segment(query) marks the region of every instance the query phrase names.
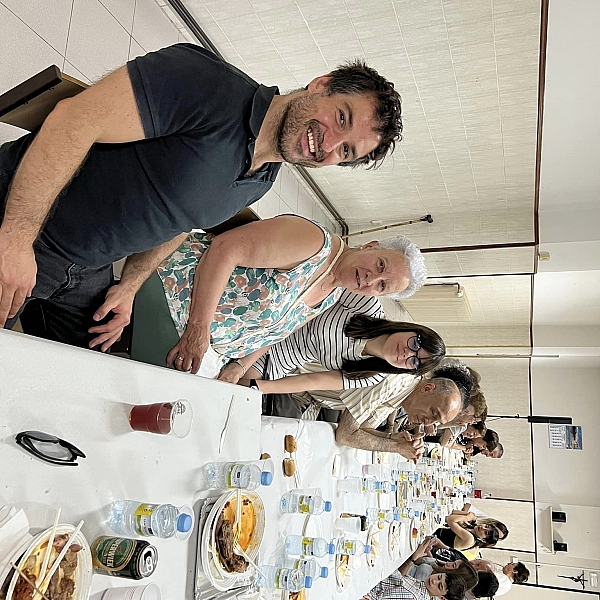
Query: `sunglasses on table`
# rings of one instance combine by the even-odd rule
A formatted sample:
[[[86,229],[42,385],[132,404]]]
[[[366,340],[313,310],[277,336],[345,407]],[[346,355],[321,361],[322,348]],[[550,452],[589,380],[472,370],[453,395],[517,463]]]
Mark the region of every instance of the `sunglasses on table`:
[[[69,442],[53,435],[38,431],[26,431],[18,433],[15,437],[16,443],[29,453],[43,461],[54,465],[65,466],[78,466],[77,459],[87,457],[82,451]]]

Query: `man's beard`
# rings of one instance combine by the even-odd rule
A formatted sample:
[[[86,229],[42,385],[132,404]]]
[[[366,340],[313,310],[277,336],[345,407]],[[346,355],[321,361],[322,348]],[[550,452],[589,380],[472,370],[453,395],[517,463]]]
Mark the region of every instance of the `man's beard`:
[[[284,161],[298,166],[315,167],[324,159],[324,153],[321,147],[323,138],[318,121],[308,118],[315,105],[315,97],[301,97],[290,101],[282,115],[276,133],[276,143],[277,151]],[[311,127],[315,142],[319,150],[317,156],[311,159],[305,158],[302,145],[302,136],[306,135],[307,127]]]

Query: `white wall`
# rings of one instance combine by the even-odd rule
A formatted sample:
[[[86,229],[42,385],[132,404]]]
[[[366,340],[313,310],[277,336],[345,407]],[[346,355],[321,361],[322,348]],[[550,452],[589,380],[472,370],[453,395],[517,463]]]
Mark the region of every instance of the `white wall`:
[[[600,481],[598,465],[600,454],[600,368],[574,368],[570,360],[532,358],[532,394],[534,414],[553,416],[571,416],[574,424],[583,426],[583,450],[549,449],[547,425],[534,424],[535,485],[537,501],[553,504],[563,503],[584,506],[600,506]]]

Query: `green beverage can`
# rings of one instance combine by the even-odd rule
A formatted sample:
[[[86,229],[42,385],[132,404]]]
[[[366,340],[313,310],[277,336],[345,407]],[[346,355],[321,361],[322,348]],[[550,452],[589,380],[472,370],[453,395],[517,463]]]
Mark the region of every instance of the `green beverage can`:
[[[138,580],[150,576],[155,570],[158,559],[158,550],[147,541],[117,537],[103,536],[96,539],[91,547],[94,572],[101,574]]]

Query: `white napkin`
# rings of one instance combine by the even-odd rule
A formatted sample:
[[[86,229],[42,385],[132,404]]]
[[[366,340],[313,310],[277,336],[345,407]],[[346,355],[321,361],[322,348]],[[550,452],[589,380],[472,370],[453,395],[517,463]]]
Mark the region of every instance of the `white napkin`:
[[[10,568],[9,563],[17,559],[15,553],[22,549],[24,545],[34,539],[29,533],[30,525],[24,510],[13,507],[4,506],[0,508],[0,582],[3,581]]]

